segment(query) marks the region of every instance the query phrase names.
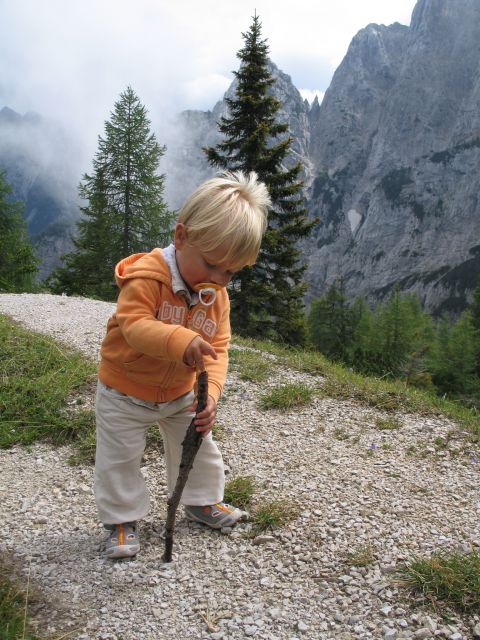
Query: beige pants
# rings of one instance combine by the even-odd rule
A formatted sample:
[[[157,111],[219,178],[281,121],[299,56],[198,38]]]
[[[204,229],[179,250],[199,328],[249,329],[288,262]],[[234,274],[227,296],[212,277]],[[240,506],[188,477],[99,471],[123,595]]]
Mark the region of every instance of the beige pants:
[[[177,479],[184,436],[194,414],[186,410],[192,403],[195,395],[191,392],[173,401],[157,404],[120,393],[99,381],[97,386],[96,407],[97,436],[94,491],[100,519],[105,524],[115,524],[139,520],[147,514],[149,509],[149,494],[140,467],[145,445],[145,434],[148,427],[157,421],[164,440],[168,493],[172,493]],[[223,500],[224,482],[224,466],[220,452],[210,432],[203,440],[183,492],[181,503],[188,505],[211,505]]]

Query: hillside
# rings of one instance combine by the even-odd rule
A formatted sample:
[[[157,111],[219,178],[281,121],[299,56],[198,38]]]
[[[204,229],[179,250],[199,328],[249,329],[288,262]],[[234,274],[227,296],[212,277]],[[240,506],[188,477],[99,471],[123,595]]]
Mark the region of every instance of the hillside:
[[[142,468],[152,495],[152,510],[142,525],[143,548],[136,561],[112,563],[102,558],[98,549],[105,535],[97,520],[92,492],[92,467],[68,465],[70,448],[54,449],[44,445],[0,451],[3,530],[0,552],[13,558],[24,578],[30,573],[32,585],[40,588],[43,605],[37,613],[39,623],[56,637],[67,632],[75,640],[114,639],[205,638],[232,640],[248,637],[270,640],[314,639],[447,638],[454,640],[474,638],[474,626],[480,634],[479,615],[448,612],[448,619],[409,596],[397,581],[396,571],[413,555],[427,555],[434,550],[469,550],[480,547],[478,503],[479,467],[475,460],[479,450],[458,427],[440,415],[393,414],[355,401],[334,399],[325,394],[325,379],[289,369],[273,359],[269,379],[262,383],[244,381],[237,348],[219,411],[219,441],[229,477],[253,475],[257,483],[255,504],[274,499],[291,505],[297,514],[289,525],[262,536],[249,537],[249,525],[241,525],[227,536],[187,523],[179,513],[175,551],[177,555],[174,565],[163,565],[161,533],[166,511],[165,463],[159,452],[149,452]],[[0,310],[28,327],[70,342],[95,359],[113,304],[78,298],[22,294],[0,296]],[[316,389],[312,404],[287,411],[260,409],[260,396],[274,387],[296,381]],[[395,418],[395,427],[385,428],[385,422]]]

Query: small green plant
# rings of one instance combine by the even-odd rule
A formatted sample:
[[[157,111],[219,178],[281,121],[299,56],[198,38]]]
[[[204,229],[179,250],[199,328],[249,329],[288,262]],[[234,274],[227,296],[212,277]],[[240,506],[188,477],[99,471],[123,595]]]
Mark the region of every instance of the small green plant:
[[[300,406],[310,404],[315,390],[303,383],[293,383],[274,387],[269,393],[261,395],[260,399],[262,408],[267,409],[289,409]]]
[[[215,440],[219,441],[223,440],[227,432],[227,428],[222,423],[216,422],[215,422],[212,428],[212,434]]]
[[[402,573],[402,581],[413,590],[421,593],[434,603],[442,602],[450,606],[465,610],[477,609],[480,605],[480,555],[476,552],[462,554],[457,552],[445,553],[434,554],[428,559],[416,558],[406,565]]]
[[[28,615],[29,593],[28,589],[24,592],[17,588],[7,577],[8,570],[0,561],[0,638],[3,640],[39,640],[38,636],[31,633],[28,628]]]
[[[242,509],[249,509],[255,489],[255,484],[253,476],[239,476],[232,479],[226,484],[224,495],[224,499],[227,503],[232,504]]]
[[[401,428],[401,423],[397,419],[393,418],[388,418],[384,419],[379,417],[376,421],[376,428],[383,431],[390,430],[396,430]]]
[[[366,567],[372,565],[374,561],[373,549],[371,545],[365,545],[357,548],[348,553],[346,557],[345,562],[348,566],[357,567]]]
[[[238,349],[232,348],[229,353],[230,360],[237,371],[240,378],[247,381],[254,382],[265,382],[271,375],[272,364],[270,360],[264,356],[266,354],[250,349]]]
[[[285,525],[290,521],[297,517],[299,511],[297,506],[285,501],[278,500],[263,503],[260,507],[256,508],[253,514],[253,519],[254,528],[256,533],[279,528]]]
[[[449,439],[447,436],[446,438],[439,436],[437,436],[434,440],[435,447],[438,449],[442,449],[443,450],[448,448],[449,443]]]
[[[334,431],[333,433],[334,437],[338,440],[346,440],[350,438],[351,437],[349,433],[347,432],[345,428],[341,427],[337,427]]]

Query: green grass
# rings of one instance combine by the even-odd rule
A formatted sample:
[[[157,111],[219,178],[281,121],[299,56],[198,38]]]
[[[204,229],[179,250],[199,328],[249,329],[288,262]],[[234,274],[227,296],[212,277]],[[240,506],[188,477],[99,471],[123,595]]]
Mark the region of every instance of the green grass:
[[[374,559],[373,549],[371,545],[364,545],[347,553],[345,561],[345,564],[352,567],[366,567],[370,566],[374,563]]]
[[[27,331],[0,314],[0,412],[2,419],[0,426],[0,448],[7,448],[17,444],[30,444],[39,440],[46,440],[59,445],[86,437],[92,431],[94,422],[93,411],[82,409],[81,400],[71,400],[76,396],[80,396],[94,380],[96,375],[96,365],[81,354],[57,343],[54,339]]]
[[[292,384],[280,385],[272,388],[268,393],[260,395],[260,401],[262,408],[267,409],[292,409],[292,408],[306,405],[310,403],[314,394],[314,389],[303,383],[290,383]]]
[[[253,495],[256,487],[253,476],[239,476],[232,479],[225,485],[224,501],[241,509],[245,510],[250,507]]]
[[[401,423],[397,419],[393,418],[388,418],[384,419],[379,417],[376,421],[375,425],[378,430],[384,431],[397,430],[401,428]]]
[[[264,382],[269,378],[272,372],[272,365],[275,365],[270,360],[265,358],[264,354],[248,349],[241,349],[231,348],[229,353],[230,361],[236,371],[241,379],[252,382]]]
[[[459,402],[439,397],[428,391],[410,387],[402,380],[395,381],[369,377],[349,371],[347,367],[331,362],[321,354],[312,350],[295,348],[271,342],[235,337],[234,342],[239,345],[259,349],[277,356],[277,363],[271,366],[280,370],[285,365],[293,369],[313,375],[323,375],[322,391],[325,396],[343,400],[352,400],[365,405],[392,412],[398,411],[416,413],[423,415],[443,415],[455,421],[461,427],[469,432],[472,440],[476,442],[480,441],[480,413],[474,408],[467,407]]]
[[[286,501],[276,500],[277,501],[264,502],[261,506],[256,508],[252,515],[252,520],[255,534],[262,532],[279,528],[284,526],[297,517],[299,512],[298,506],[292,504]]]
[[[420,592],[436,606],[441,603],[464,610],[478,610],[480,606],[480,555],[476,552],[461,554],[457,552],[450,553],[438,553],[427,559],[416,558],[409,563],[402,572],[402,582],[408,586],[415,592]]]
[[[30,632],[28,628],[28,593],[20,591],[6,576],[8,569],[3,564],[0,558],[0,640],[39,640],[39,637]]]

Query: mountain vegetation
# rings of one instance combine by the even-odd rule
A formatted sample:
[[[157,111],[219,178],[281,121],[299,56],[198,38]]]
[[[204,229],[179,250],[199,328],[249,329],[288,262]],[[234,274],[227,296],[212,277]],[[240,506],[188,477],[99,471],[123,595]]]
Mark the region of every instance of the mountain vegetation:
[[[35,276],[38,270],[38,262],[28,235],[25,221],[23,215],[23,204],[19,201],[11,201],[12,188],[5,179],[4,173],[0,171],[0,292],[12,292],[33,291],[35,287]]]
[[[87,203],[82,209],[83,217],[77,224],[78,234],[73,240],[75,250],[63,256],[65,266],[56,269],[48,280],[53,292],[81,295],[109,300],[115,300],[117,293],[114,281],[114,269],[117,261],[130,254],[144,252],[169,243],[173,224],[173,214],[169,212],[163,198],[164,176],[157,173],[159,160],[165,149],[159,145],[150,128],[147,112],[132,88],[128,87],[120,96],[114,107],[110,120],[105,123],[105,136],[99,136],[98,150],[93,161],[93,171],[91,175],[85,174],[79,188],[80,195]]]
[[[312,345],[329,358],[341,362],[366,375],[404,379],[408,384],[456,397],[473,406],[479,407],[480,387],[480,279],[474,292],[473,301],[454,324],[446,315],[437,321],[422,307],[418,298],[412,294],[402,294],[397,287],[388,300],[371,310],[363,298],[359,297],[352,303],[348,302],[341,278],[326,293],[312,302],[308,319]]]
[[[236,54],[241,62],[240,69],[234,73],[236,82],[235,97],[226,99],[229,115],[221,117],[218,127],[224,138],[217,146],[204,149],[212,166],[230,170],[255,171],[268,188],[272,199],[267,231],[264,238],[257,263],[243,270],[235,277],[231,294],[232,304],[232,325],[235,331],[246,336],[264,336],[295,344],[304,343],[306,336],[303,307],[303,298],[306,288],[303,276],[305,269],[297,244],[298,240],[308,236],[315,222],[307,220],[300,179],[301,163],[285,168],[292,140],[287,134],[288,124],[278,122],[277,115],[282,103],[271,93],[275,80],[270,73],[266,40],[262,40],[260,18],[255,14],[250,30],[243,35],[244,47]]]

